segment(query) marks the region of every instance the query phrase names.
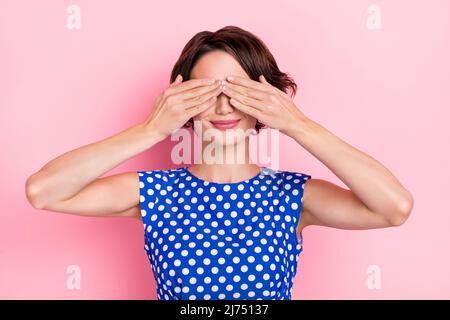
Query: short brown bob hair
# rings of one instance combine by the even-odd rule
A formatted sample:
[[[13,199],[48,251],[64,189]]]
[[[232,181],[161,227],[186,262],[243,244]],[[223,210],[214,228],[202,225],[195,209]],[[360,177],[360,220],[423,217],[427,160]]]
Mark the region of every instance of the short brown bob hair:
[[[202,31],[198,33],[192,38],[188,42],[183,49],[179,58],[172,70],[170,78],[170,83],[174,82],[178,74],[182,75],[184,81],[189,80],[192,69],[199,58],[210,51],[221,50],[226,52],[234,57],[252,80],[259,81],[259,76],[263,75],[268,83],[287,93],[290,88],[290,97],[295,96],[297,89],[297,85],[288,73],[284,73],[280,71],[274,58],[265,44],[258,37],[251,33],[236,26],[226,26],[214,32],[208,31]],[[255,128],[258,134],[260,129],[265,128],[264,124],[257,121]],[[190,127],[194,126],[192,117],[183,127]]]

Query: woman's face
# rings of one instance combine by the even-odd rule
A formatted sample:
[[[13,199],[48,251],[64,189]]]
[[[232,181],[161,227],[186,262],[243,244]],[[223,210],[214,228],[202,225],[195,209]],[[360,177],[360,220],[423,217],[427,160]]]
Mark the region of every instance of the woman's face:
[[[229,103],[230,98],[222,92],[218,97],[214,105],[194,117],[194,123],[201,124],[203,140],[210,140],[222,145],[231,145],[239,143],[249,135],[254,130],[257,120],[253,117],[237,109]],[[244,70],[234,58],[234,57],[224,51],[216,50],[203,55],[196,63],[191,72],[190,79],[205,78],[213,78],[217,80],[226,80],[227,75],[234,75],[250,79]],[[231,128],[218,124],[213,123],[221,120],[239,120],[238,124]],[[198,135],[197,129],[194,127],[195,132]]]

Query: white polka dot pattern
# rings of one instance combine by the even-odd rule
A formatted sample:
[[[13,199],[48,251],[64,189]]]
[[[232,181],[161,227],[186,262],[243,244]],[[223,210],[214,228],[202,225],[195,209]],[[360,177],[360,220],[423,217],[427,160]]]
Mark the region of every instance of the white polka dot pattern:
[[[138,171],[140,190],[140,206],[145,238],[145,250],[149,259],[157,285],[157,297],[161,300],[214,300],[221,299],[256,300],[271,299],[282,300],[291,298],[293,279],[297,270],[298,257],[302,250],[303,238],[296,236],[296,228],[301,212],[304,184],[311,176],[303,173],[275,170],[265,167],[253,178],[238,183],[218,183],[205,181],[195,176],[185,167],[167,170]]]

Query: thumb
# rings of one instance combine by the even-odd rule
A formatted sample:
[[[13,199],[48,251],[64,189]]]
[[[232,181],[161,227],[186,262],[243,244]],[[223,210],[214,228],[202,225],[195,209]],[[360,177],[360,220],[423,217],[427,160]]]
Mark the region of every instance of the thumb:
[[[178,74],[173,83],[170,85],[171,87],[178,84],[182,82],[182,75]]]
[[[259,79],[262,83],[269,84],[266,80],[264,76],[264,75],[261,74],[259,78]]]

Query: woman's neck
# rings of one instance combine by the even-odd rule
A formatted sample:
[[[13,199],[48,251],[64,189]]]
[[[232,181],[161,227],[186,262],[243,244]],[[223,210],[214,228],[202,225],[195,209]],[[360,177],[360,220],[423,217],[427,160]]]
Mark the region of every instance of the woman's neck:
[[[188,166],[190,172],[195,176],[203,180],[208,181],[222,183],[230,183],[242,181],[249,179],[257,175],[261,171],[260,167],[251,161],[250,154],[249,137],[242,139],[237,139],[236,143],[227,145],[213,142],[205,143],[203,140],[201,153],[194,163]]]

